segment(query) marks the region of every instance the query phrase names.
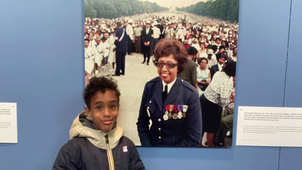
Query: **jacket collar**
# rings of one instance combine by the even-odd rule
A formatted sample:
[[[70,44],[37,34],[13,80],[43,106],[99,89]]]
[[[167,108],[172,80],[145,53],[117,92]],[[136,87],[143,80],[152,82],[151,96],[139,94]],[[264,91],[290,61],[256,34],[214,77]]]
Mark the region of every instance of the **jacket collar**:
[[[162,81],[158,81],[156,85],[155,86],[155,91],[153,95],[153,97],[155,100],[159,108],[163,108],[162,107],[174,102],[177,98],[181,84],[181,79],[178,77],[177,77],[175,82],[167,96],[166,100],[163,103],[162,100],[162,96],[163,90],[162,92],[163,86]]]
[[[85,111],[83,111],[75,118],[73,122],[69,132],[70,140],[77,137],[84,137],[88,139],[91,143],[97,147],[102,149],[106,149],[106,146],[105,137],[108,133],[109,142],[111,148],[115,148],[118,144],[120,139],[123,135],[123,129],[119,126],[118,125],[113,129],[109,132],[107,133],[97,129],[94,127],[93,123],[86,118]]]

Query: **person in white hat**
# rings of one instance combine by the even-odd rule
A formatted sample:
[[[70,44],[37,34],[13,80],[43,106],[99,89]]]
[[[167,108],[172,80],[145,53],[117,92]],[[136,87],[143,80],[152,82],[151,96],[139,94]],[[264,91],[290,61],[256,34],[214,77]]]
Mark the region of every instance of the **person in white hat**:
[[[212,66],[217,64],[217,62],[216,55],[215,55],[213,50],[212,49],[208,49],[207,52],[208,58],[207,56],[208,62],[207,67],[210,69]]]
[[[147,65],[149,65],[150,58],[151,54],[153,38],[153,30],[149,27],[151,27],[150,21],[146,21],[146,26],[143,30],[142,33],[141,38],[143,45],[143,51],[144,59],[142,63],[143,65],[146,61],[146,57],[147,59]]]
[[[154,25],[155,26],[151,29],[153,29],[154,37],[153,36],[154,40],[153,38],[153,44],[152,48],[154,49],[157,44],[158,43],[161,32],[159,28],[158,29],[158,24],[155,20]]]
[[[129,37],[128,41],[127,39],[128,47],[128,55],[132,55],[132,50],[135,39],[134,41],[134,33],[132,25],[133,24],[133,20],[131,19],[128,20],[128,25],[126,27],[126,31]]]
[[[141,23],[137,23],[135,29],[134,27],[135,41],[135,47],[136,53],[141,53],[141,33],[143,29],[140,24]]]
[[[175,36],[174,23],[173,25],[170,21],[168,24],[169,24],[169,27],[166,33],[166,38],[175,38]]]
[[[184,38],[186,34],[186,30],[185,25],[187,24],[183,23],[182,24],[178,24],[180,25],[177,32],[177,39],[181,42],[185,41],[184,40]]]

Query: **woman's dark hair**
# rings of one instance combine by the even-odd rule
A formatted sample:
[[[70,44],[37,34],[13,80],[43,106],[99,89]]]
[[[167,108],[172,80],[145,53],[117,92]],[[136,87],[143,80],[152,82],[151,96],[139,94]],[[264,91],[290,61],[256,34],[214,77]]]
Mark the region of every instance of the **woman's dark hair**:
[[[203,61],[201,60],[206,60],[206,61],[208,65],[208,59],[204,57],[200,57],[202,58],[198,58],[198,64],[199,64]]]
[[[225,46],[221,45],[219,48],[219,50],[224,49],[225,49]]]
[[[159,41],[154,50],[155,58],[154,62],[159,60],[159,58],[163,57],[167,57],[171,55],[173,55],[174,59],[178,62],[178,73],[181,73],[185,68],[187,64],[187,58],[188,54],[186,49],[184,45],[180,42],[176,40],[172,39],[163,39]]]
[[[214,52],[216,52],[218,48],[217,45],[214,45],[211,47]]]
[[[227,60],[223,69],[226,74],[231,77],[235,77],[236,75],[236,62],[235,62],[232,60]]]
[[[86,105],[90,110],[90,103],[92,96],[93,96],[98,92],[100,91],[101,92],[104,94],[107,90],[111,90],[115,92],[117,99],[117,104],[119,104],[120,91],[119,91],[117,83],[112,78],[101,76],[103,77],[94,77],[89,80],[89,84],[86,87],[83,93],[83,98],[85,101]]]
[[[219,54],[221,55],[217,58],[219,59],[220,58],[224,58],[226,60],[229,58],[224,54]]]
[[[198,52],[196,48],[194,47],[189,47],[187,50],[188,55],[196,55]]]

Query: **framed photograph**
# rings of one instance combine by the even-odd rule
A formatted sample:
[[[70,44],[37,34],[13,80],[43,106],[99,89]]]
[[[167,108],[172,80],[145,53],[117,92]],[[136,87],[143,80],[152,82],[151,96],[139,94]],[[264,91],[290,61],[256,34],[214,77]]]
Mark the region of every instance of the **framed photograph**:
[[[124,135],[134,142],[136,146],[152,147],[221,147],[226,148],[232,146],[232,137],[234,106],[237,53],[239,0],[192,0],[188,1],[174,0],[150,0],[146,1],[132,0],[84,0],[84,44],[85,54],[84,58],[85,64],[85,84],[89,84],[89,79],[95,76],[109,76],[116,80],[121,94],[118,119],[117,123],[124,131]]]

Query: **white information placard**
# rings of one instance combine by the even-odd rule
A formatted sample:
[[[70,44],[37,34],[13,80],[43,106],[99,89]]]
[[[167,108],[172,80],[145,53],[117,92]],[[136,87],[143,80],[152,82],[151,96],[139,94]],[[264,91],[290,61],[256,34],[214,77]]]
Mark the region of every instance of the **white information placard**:
[[[296,147],[302,147],[302,108],[278,107],[255,107],[239,106],[238,109],[237,134],[236,145],[249,146],[273,146]]]
[[[17,135],[17,104],[15,103],[0,103],[0,143],[16,143],[18,142]]]

